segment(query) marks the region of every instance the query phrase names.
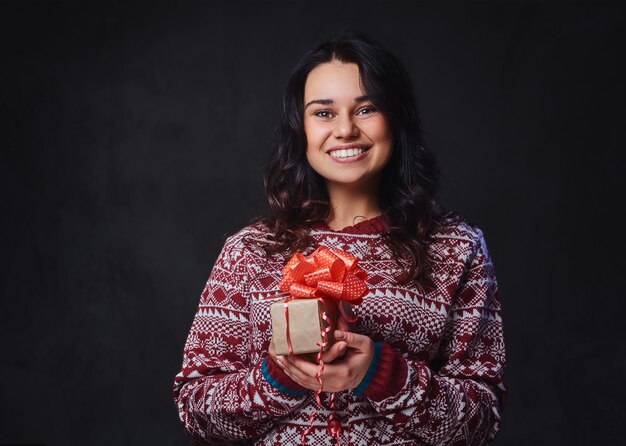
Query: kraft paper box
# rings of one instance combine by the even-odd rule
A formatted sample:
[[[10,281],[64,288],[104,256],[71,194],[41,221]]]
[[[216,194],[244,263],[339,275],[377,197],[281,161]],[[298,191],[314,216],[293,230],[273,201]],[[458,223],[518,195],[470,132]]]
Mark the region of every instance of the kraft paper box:
[[[331,330],[327,334],[328,345],[324,350],[329,348],[333,340],[333,331],[335,327],[337,315],[337,306],[331,298],[323,298],[324,304],[316,299],[296,299],[288,301],[289,333],[294,355],[319,352],[322,339],[321,333],[328,325],[322,318],[323,310],[332,322]],[[272,304],[270,310],[271,316],[274,346],[277,355],[289,355],[290,353],[287,341],[286,330],[287,322],[285,317],[284,300]]]

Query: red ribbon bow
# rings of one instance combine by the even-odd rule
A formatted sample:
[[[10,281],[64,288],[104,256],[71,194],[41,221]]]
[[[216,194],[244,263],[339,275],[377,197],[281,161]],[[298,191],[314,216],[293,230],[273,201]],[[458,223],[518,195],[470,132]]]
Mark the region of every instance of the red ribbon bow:
[[[368,289],[366,284],[367,274],[357,266],[358,258],[339,249],[331,250],[325,246],[321,246],[308,256],[298,253],[294,254],[282,270],[283,277],[277,286],[281,291],[290,293],[292,298],[312,298],[329,297],[338,302],[343,300],[352,304],[360,304]]]

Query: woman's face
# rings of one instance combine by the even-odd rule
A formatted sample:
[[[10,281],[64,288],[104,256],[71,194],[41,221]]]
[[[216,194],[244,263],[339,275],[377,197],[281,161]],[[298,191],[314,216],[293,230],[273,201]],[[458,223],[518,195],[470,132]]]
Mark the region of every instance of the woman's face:
[[[304,127],[307,143],[307,158],[312,168],[328,182],[357,187],[367,187],[377,181],[383,168],[390,158],[392,150],[391,131],[384,116],[377,110],[361,88],[359,70],[357,64],[332,61],[318,66],[309,73],[304,87]]]

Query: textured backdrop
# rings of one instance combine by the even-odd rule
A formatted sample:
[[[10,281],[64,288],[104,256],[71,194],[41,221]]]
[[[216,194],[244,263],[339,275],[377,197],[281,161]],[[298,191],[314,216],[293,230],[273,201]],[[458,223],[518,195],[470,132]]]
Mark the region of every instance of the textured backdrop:
[[[202,289],[225,237],[265,209],[260,168],[268,158],[270,137],[278,117],[282,91],[291,69],[302,53],[342,26],[350,23],[379,40],[403,60],[414,80],[428,145],[438,156],[445,176],[442,198],[447,207],[463,212],[484,230],[501,289],[508,358],[508,400],[496,445],[614,444],[623,430],[626,365],[624,341],[624,228],[616,210],[623,206],[624,166],[616,153],[624,149],[625,96],[623,58],[626,24],[622,6],[606,3],[419,3],[396,1],[153,3],[118,5],[94,2],[26,2],[0,2],[1,223],[0,340],[0,444],[93,445],[187,445],[171,397],[171,385],[182,359],[182,348]]]

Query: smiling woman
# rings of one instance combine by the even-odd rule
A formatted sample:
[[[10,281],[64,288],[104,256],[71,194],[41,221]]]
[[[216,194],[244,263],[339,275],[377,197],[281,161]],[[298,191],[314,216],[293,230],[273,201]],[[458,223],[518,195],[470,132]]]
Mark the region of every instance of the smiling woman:
[[[402,280],[413,280],[423,276],[426,269],[426,240],[444,216],[437,200],[438,170],[433,154],[423,146],[418,115],[410,78],[399,59],[376,43],[361,35],[343,33],[306,54],[295,68],[286,86],[276,147],[265,174],[266,194],[273,213],[258,220],[270,229],[272,241],[262,246],[270,254],[305,249],[313,243],[309,235],[311,226],[322,222],[333,230],[344,228],[364,219],[383,215],[391,222],[382,235],[396,258],[407,263]],[[331,171],[322,170],[333,152],[325,156],[318,152],[335,148],[352,150],[373,148],[377,144],[376,157],[367,153],[352,163],[348,156],[350,152],[338,152],[332,160],[347,160],[340,172],[347,176],[340,182]],[[387,145],[388,159],[380,154]],[[382,164],[382,171],[375,173],[378,164]]]
[[[174,382],[174,398],[186,431],[200,443],[245,439],[256,445],[286,445],[302,443],[313,445],[426,444],[482,445],[492,440],[498,431],[506,391],[503,380],[505,358],[499,293],[494,271],[481,230],[455,214],[442,212],[437,200],[437,170],[433,155],[423,146],[410,79],[397,57],[363,35],[347,32],[306,53],[288,81],[276,146],[265,175],[266,194],[272,210],[227,239],[206,285],[184,349],[183,367]],[[294,252],[316,253],[323,247],[343,251],[344,258],[358,264],[369,291],[358,308],[358,320],[339,318],[332,334],[336,342],[322,354],[323,370],[306,355],[277,355],[269,314],[286,262]],[[317,418],[318,401],[323,405]]]

